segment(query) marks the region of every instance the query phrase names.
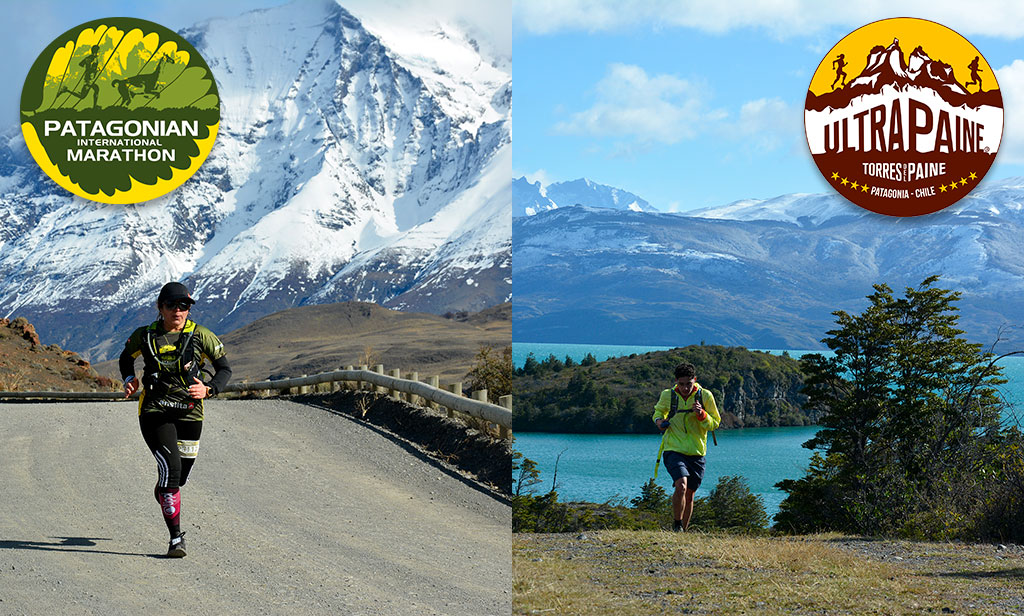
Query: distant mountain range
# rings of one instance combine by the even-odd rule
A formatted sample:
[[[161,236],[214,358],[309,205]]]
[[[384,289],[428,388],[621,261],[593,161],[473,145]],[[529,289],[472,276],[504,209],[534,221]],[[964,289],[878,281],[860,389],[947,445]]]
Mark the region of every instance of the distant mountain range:
[[[104,205],[73,198],[45,177],[35,164],[15,128],[0,141],[0,316],[25,316],[53,341],[96,360],[116,355],[128,331],[154,318],[157,290],[168,280],[184,280],[197,299],[196,317],[217,332],[229,331],[270,313],[295,306],[355,300],[437,314],[452,310],[478,310],[508,300],[511,293],[510,260],[509,162],[511,81],[509,59],[486,56],[470,33],[453,26],[424,23],[421,29],[370,29],[332,0],[314,0],[208,21],[181,32],[210,64],[221,95],[221,123],[214,150],[196,175],[177,190],[152,202],[128,206]]]
[[[514,216],[532,216],[538,213],[564,207],[580,205],[634,211],[657,211],[647,201],[636,195],[621,189],[596,183],[584,178],[566,182],[557,182],[544,186],[540,181],[530,182],[525,178],[521,177],[512,181],[512,195],[514,207]]]
[[[865,212],[836,195],[796,194],[765,200],[749,200],[679,215],[582,207],[563,207],[513,221],[514,289],[513,334],[516,341],[666,345],[679,346],[701,342],[759,348],[815,349],[834,323],[833,310],[860,311],[875,283],[888,283],[897,293],[933,274],[940,274],[940,286],[962,292],[960,325],[972,340],[989,345],[1002,335],[1004,348],[1024,346],[1024,260],[1024,177],[986,183],[951,208],[925,217],[895,218]]]

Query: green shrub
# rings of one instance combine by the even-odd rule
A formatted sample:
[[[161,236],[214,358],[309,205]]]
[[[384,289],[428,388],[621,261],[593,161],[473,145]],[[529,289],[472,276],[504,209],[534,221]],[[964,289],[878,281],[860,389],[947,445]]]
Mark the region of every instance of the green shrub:
[[[761,497],[752,493],[745,478],[738,476],[722,476],[707,497],[695,499],[691,524],[707,529],[736,529],[750,531],[765,531],[768,525],[768,517]]]

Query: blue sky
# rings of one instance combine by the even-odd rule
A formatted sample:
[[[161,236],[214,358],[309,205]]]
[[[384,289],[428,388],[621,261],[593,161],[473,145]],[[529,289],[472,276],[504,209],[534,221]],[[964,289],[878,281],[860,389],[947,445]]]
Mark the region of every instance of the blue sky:
[[[987,180],[1024,174],[1024,137],[1013,123],[1024,111],[1024,24],[1019,6],[1002,2],[982,3],[975,16],[954,3],[868,2],[859,7],[838,7],[837,3],[771,2],[688,3],[648,2],[602,3],[579,0],[546,10],[528,1],[522,27],[513,44],[513,144],[516,174],[547,183],[584,177],[634,192],[665,212],[720,205],[747,198],[768,198],[790,192],[830,192],[808,153],[803,131],[803,102],[813,71],[831,47],[852,30],[881,18],[903,16],[927,18],[951,27],[967,37],[997,70],[1007,115],[1003,145]]]

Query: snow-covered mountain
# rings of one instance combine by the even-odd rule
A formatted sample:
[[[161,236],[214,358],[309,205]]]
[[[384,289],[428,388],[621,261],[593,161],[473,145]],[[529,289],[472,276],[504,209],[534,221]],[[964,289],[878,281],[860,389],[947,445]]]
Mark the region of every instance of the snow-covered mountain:
[[[1024,345],[1024,261],[1024,177],[986,183],[953,207],[932,215],[895,219],[860,210],[836,195],[787,195],[764,201],[747,201],[684,215],[628,212],[584,207],[564,208],[513,221],[515,268],[514,337],[519,341],[677,345],[705,342],[761,348],[820,348],[820,340],[834,325],[833,310],[860,311],[874,283],[887,283],[898,293],[934,274],[940,275],[939,286],[961,292],[960,325],[972,340],[988,345],[1002,337],[1004,350]]]
[[[532,216],[540,212],[568,206],[580,205],[613,209],[635,211],[656,211],[647,201],[636,195],[621,189],[601,184],[582,178],[573,181],[553,183],[545,186],[539,181],[529,182],[524,176],[513,180],[512,193],[515,216]]]
[[[507,300],[510,294],[509,134],[511,83],[506,60],[485,57],[470,34],[447,24],[426,25],[422,30],[367,29],[357,18],[330,0],[321,0],[250,12],[235,18],[211,20],[181,32],[205,57],[219,84],[222,117],[216,145],[201,170],[178,190],[152,202],[130,206],[103,205],[70,197],[41,174],[16,133],[0,142],[0,315],[25,315],[53,342],[87,352],[93,360],[112,356],[130,330],[150,319],[158,288],[168,280],[185,280],[198,300],[194,317],[221,333],[278,310],[308,303],[359,300],[415,311],[475,310]]]
[[[752,199],[740,200],[729,205],[691,210],[685,213],[688,216],[712,219],[729,220],[771,220],[791,223],[803,227],[812,227],[819,226],[829,221],[848,218],[861,218],[871,215],[868,211],[854,205],[837,194],[812,194],[798,193],[785,195],[766,200]]]
[[[878,93],[884,85],[892,85],[901,88],[911,84],[927,86],[961,96],[966,96],[969,92],[955,80],[952,67],[942,62],[931,59],[921,46],[917,46],[911,54],[905,63],[897,38],[887,47],[875,46],[869,54],[866,67],[859,76],[851,81],[848,87],[855,89],[862,85],[867,87],[869,92]]]

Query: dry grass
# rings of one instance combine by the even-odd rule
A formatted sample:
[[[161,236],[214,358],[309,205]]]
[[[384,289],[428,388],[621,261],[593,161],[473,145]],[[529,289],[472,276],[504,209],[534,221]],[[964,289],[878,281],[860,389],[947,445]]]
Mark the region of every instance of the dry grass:
[[[369,395],[365,395],[357,398],[355,402],[355,410],[359,417],[365,417],[374,402],[375,396]]]
[[[368,366],[372,369],[377,364],[381,363],[380,355],[374,351],[373,346],[369,345],[365,345],[357,361],[357,365],[364,365]]]
[[[19,369],[12,373],[4,375],[0,375],[0,391],[18,392],[25,381],[25,369]]]
[[[670,613],[711,614],[1024,614],[1024,564],[1018,551],[1014,557],[998,556],[993,548],[967,562],[960,551],[942,544],[916,544],[913,558],[885,560],[858,550],[836,535],[789,538],[736,536],[724,534],[604,531],[579,535],[514,535],[514,614],[635,615]]]

